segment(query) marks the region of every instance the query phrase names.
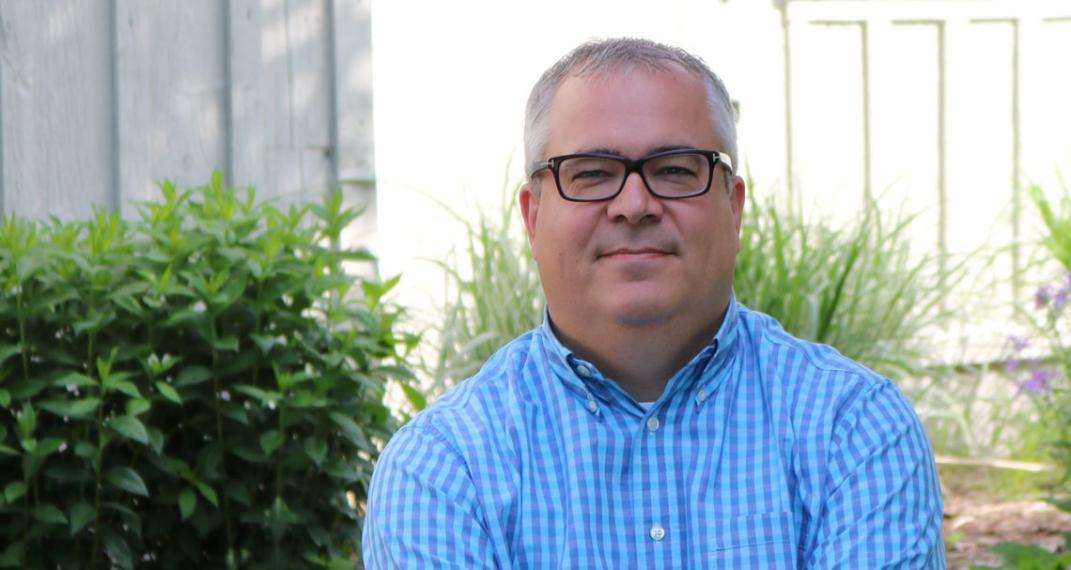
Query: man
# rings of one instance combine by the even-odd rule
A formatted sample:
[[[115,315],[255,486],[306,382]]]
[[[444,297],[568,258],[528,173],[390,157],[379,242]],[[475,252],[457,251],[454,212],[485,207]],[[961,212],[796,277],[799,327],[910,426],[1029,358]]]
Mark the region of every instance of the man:
[[[744,181],[736,174],[735,127],[729,98],[720,80],[698,59],[680,50],[642,40],[620,39],[582,45],[542,75],[529,100],[525,137],[530,176],[518,197],[547,300],[546,322],[498,351],[481,370],[400,429],[381,456],[372,483],[363,539],[368,568],[942,568],[944,563],[941,535],[942,503],[932,455],[921,423],[895,385],[828,348],[793,339],[767,316],[749,311],[733,299],[732,280],[745,195]]]

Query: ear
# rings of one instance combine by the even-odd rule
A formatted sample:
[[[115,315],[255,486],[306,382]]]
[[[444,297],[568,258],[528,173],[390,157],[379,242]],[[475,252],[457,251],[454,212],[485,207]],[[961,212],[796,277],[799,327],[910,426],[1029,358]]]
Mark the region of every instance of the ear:
[[[746,200],[746,186],[743,178],[739,176],[733,175],[731,181],[731,186],[729,196],[736,232],[739,235],[741,228],[743,212]]]
[[[530,180],[523,184],[518,196],[519,204],[526,228],[527,233],[530,246],[534,244],[540,197],[540,193],[533,188],[533,182]]]

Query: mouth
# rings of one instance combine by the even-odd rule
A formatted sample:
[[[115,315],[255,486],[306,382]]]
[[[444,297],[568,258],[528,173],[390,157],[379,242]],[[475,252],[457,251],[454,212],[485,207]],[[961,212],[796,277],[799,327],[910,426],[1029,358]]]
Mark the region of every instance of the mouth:
[[[599,258],[636,259],[653,258],[672,255],[672,252],[663,249],[652,247],[623,247],[607,251],[599,255]]]

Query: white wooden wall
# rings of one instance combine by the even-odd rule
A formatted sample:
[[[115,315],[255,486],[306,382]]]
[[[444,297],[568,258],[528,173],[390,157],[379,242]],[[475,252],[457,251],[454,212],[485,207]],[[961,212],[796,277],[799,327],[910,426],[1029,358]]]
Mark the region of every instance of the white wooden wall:
[[[113,208],[133,216],[133,200],[155,198],[159,181],[170,179],[182,186],[206,184],[213,169],[222,170],[229,185],[256,185],[259,197],[272,197],[282,202],[316,199],[343,181],[348,202],[368,205],[372,210],[350,234],[368,234],[374,227],[370,0],[0,0],[0,211],[36,218],[54,215],[62,219],[86,218],[95,207]]]

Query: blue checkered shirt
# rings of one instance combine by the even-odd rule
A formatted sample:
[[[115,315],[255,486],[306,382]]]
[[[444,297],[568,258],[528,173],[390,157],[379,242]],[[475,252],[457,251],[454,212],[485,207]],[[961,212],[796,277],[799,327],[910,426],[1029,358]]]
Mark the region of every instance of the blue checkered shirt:
[[[826,347],[789,337],[773,319],[732,302],[715,340],[670,379],[660,399],[648,409],[558,342],[547,322],[498,351],[480,372],[445,395],[398,432],[381,455],[373,477],[363,535],[364,560],[368,568],[578,568],[582,569],[803,568],[943,568],[942,501],[930,444],[914,411],[894,384]]]

